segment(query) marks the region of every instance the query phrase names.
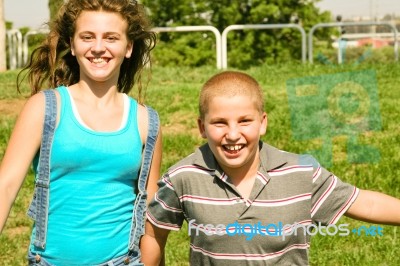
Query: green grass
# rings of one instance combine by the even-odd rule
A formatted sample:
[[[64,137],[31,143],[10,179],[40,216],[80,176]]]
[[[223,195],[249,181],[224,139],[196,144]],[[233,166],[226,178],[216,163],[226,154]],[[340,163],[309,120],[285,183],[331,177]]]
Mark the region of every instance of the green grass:
[[[268,116],[268,130],[263,140],[284,150],[300,153],[321,147],[321,140],[316,139],[304,140],[294,140],[286,87],[286,82],[291,79],[366,70],[375,70],[377,78],[381,126],[380,130],[360,133],[359,142],[376,148],[380,154],[380,159],[375,163],[349,163],[346,143],[348,136],[334,136],[332,142],[333,165],[328,168],[344,181],[354,184],[361,188],[381,191],[400,198],[400,107],[399,102],[400,64],[327,66],[286,64],[260,67],[248,69],[247,72],[259,80],[264,89]],[[162,168],[163,172],[178,160],[189,154],[204,141],[199,135],[196,124],[197,112],[197,98],[201,86],[210,76],[219,70],[212,68],[154,68],[151,81],[148,86],[145,102],[159,111],[163,133],[163,159]],[[350,235],[345,237],[337,236],[324,237],[319,235],[313,237],[310,253],[310,265],[400,265],[400,228],[390,226],[383,226],[384,235],[379,237]],[[33,190],[32,177],[29,173],[13,208],[5,229],[0,237],[0,265],[25,265],[26,250],[28,246],[31,222],[25,214]],[[186,224],[180,232],[171,232],[166,249],[166,265],[187,265],[189,250]],[[0,73],[0,100],[24,98],[15,92],[15,82],[16,72]],[[0,114],[0,158],[3,153],[16,116]],[[343,217],[339,223],[348,223],[350,229],[366,224]]]

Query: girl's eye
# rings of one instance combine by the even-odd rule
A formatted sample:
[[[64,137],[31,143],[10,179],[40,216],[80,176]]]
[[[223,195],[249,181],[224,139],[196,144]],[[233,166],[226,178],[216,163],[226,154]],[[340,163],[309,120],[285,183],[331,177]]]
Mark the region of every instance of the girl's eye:
[[[88,35],[84,35],[86,36],[82,36],[82,38],[85,42],[86,41],[92,40],[92,36]]]
[[[106,40],[109,42],[113,42],[117,40],[117,38],[113,36],[110,36],[106,37]]]

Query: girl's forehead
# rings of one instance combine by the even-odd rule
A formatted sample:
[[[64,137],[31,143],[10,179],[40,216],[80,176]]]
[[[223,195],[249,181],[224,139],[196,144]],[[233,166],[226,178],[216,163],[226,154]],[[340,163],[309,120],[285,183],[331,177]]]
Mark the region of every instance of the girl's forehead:
[[[103,26],[107,26],[112,27],[119,24],[122,25],[127,23],[124,19],[120,14],[115,12],[99,11],[93,11],[85,10],[81,12],[77,18],[76,23],[78,25],[84,26],[85,24],[92,23],[97,24]]]

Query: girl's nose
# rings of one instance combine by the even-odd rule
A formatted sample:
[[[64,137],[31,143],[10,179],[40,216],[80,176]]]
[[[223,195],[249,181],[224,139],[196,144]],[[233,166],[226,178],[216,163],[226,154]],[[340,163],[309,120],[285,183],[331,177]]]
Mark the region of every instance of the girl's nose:
[[[92,47],[91,51],[95,53],[101,53],[105,51],[106,50],[103,40],[96,40]]]

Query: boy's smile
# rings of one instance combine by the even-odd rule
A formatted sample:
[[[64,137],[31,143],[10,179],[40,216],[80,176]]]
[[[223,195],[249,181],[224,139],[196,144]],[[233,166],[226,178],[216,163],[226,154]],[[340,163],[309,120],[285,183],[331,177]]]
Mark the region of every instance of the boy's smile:
[[[258,169],[259,161],[259,153],[258,146],[261,135],[265,134],[267,125],[267,120],[266,113],[260,113],[256,106],[254,99],[250,96],[240,94],[230,97],[222,96],[218,96],[209,101],[208,107],[208,111],[205,115],[203,120],[199,119],[198,123],[201,134],[203,138],[207,138],[209,146],[222,169],[230,178],[237,179],[245,178],[256,173]]]

